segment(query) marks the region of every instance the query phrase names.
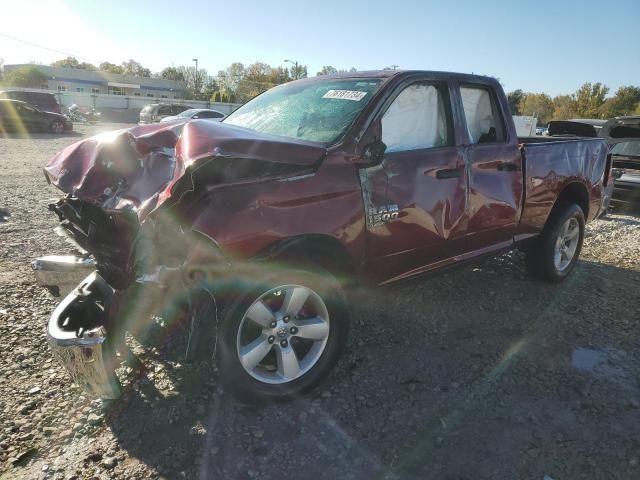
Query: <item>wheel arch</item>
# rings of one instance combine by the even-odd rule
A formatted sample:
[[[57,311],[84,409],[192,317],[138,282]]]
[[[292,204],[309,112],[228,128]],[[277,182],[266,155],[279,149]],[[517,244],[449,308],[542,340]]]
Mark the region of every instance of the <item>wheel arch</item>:
[[[344,245],[337,238],[323,234],[305,234],[280,240],[270,245],[256,256],[256,260],[280,263],[290,266],[317,266],[327,271],[336,277],[341,284],[348,284],[353,282],[355,271],[353,260]]]
[[[551,212],[552,213],[560,207],[569,204],[575,203],[582,209],[585,219],[588,219],[589,209],[589,194],[587,189],[584,184],[575,181],[569,183],[565,186],[557,197]]]

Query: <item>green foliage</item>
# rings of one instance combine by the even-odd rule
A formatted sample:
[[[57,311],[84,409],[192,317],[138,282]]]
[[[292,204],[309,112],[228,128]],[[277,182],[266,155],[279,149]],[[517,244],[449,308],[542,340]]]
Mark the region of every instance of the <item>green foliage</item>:
[[[327,66],[323,66],[321,70],[316,74],[317,76],[328,75],[338,73],[338,71],[335,67],[328,65]]]
[[[12,70],[4,75],[3,85],[8,86],[30,88],[40,88],[40,86],[48,80],[48,76],[41,72],[39,68],[35,65],[27,65]]]
[[[80,69],[94,71],[97,69],[93,64],[85,62],[79,62],[75,57],[69,56],[69,57],[54,62],[50,64],[52,67],[69,68]]]
[[[577,117],[577,109],[575,100],[572,95],[560,95],[553,98],[554,112],[553,110],[552,120],[565,120]]]
[[[118,65],[108,62],[102,62],[99,66],[99,70],[105,72],[118,74],[122,74],[124,73],[124,69],[122,66]]]
[[[600,118],[600,109],[604,103],[606,95],[610,89],[599,82],[594,84],[587,82],[578,89],[574,95],[574,99],[576,103],[576,112],[578,117],[583,118]]]
[[[122,63],[122,67],[124,71],[123,73],[129,75],[141,77],[151,77],[151,70],[142,66],[140,63],[132,59]]]
[[[634,114],[640,106],[640,87],[628,86],[621,86],[616,92],[614,96],[606,100],[600,109],[601,116],[606,119],[621,116],[626,116]]]
[[[521,89],[517,89],[507,94],[507,98],[510,112],[513,115],[520,115],[520,111],[519,106],[522,99],[524,95],[523,91]]]
[[[185,81],[184,74],[180,69],[173,66],[167,67],[160,72],[160,77],[164,79],[176,81]]]
[[[538,123],[545,125],[550,121],[554,113],[554,105],[552,99],[547,94],[541,93],[528,93],[523,94],[518,106],[519,114],[534,116],[538,119]]]

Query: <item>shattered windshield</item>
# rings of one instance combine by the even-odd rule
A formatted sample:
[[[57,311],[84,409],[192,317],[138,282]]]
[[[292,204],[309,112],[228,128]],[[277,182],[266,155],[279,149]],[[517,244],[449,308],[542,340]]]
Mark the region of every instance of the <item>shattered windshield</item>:
[[[345,132],[370,100],[381,83],[378,79],[329,79],[319,81],[288,84],[274,88],[255,98],[227,117],[223,122],[268,134],[323,143],[328,145],[336,142]]]

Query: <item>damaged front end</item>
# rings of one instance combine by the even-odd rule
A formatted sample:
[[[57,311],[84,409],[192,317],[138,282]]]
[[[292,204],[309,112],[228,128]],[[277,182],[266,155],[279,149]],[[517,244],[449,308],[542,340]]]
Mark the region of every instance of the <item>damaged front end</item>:
[[[139,332],[145,328],[153,315],[162,314],[170,302],[172,311],[181,311],[192,321],[187,349],[193,344],[194,326],[201,323],[198,317],[215,311],[205,304],[210,298],[215,306],[211,292],[202,288],[202,280],[229,271],[230,262],[214,240],[191,229],[194,219],[209,205],[211,193],[222,188],[305,173],[314,168],[327,152],[319,146],[288,142],[213,122],[196,121],[183,124],[153,125],[105,134],[78,142],[53,157],[45,169],[46,179],[67,194],[49,207],[60,222],[58,232],[67,236],[84,257],[41,257],[32,263],[38,282],[63,297],[48,323],[49,344],[76,383],[96,397],[115,398],[119,392],[115,370],[119,361],[116,353],[124,343],[124,331]]]
[[[53,354],[66,368],[74,382],[90,394],[98,398],[113,399],[120,395],[119,383],[114,372],[117,359],[113,342],[107,334],[107,326],[113,317],[113,301],[114,291],[98,273],[94,271],[61,301],[52,314],[48,326],[48,341]]]

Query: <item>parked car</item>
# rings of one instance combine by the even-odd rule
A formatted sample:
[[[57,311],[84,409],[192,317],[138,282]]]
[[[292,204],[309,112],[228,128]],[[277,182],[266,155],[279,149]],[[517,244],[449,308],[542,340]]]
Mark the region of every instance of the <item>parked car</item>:
[[[559,137],[573,137],[592,138],[599,137],[607,141],[610,147],[608,162],[612,167],[611,177],[614,181],[607,184],[602,195],[602,215],[606,214],[610,206],[630,208],[640,204],[640,116],[635,117],[619,117],[609,120],[576,119],[565,121],[553,121],[549,123],[549,135]]]
[[[486,76],[418,71],[380,71],[309,78],[278,86],[249,101],[221,122],[198,122],[136,127],[109,137],[94,137],[65,149],[50,160],[44,174],[65,196],[50,207],[72,239],[92,255],[96,269],[62,299],[47,324],[50,345],[78,382],[93,395],[112,398],[119,394],[114,351],[120,348],[125,330],[140,336],[149,313],[184,312],[189,334],[186,358],[217,358],[217,367],[228,388],[242,396],[276,398],[308,391],[330,372],[345,344],[349,325],[345,291],[353,285],[381,286],[516,248],[524,250],[527,268],[534,277],[555,283],[567,277],[577,264],[587,223],[599,214],[602,192],[610,178],[607,162],[608,144],[602,139],[518,137],[500,82]],[[40,284],[69,286],[69,263],[46,257],[33,263]]]
[[[175,103],[174,104],[164,103],[157,104],[151,104],[147,105],[141,110],[139,118],[139,124],[159,123],[165,117],[177,115],[184,111],[193,108],[187,105]]]
[[[12,131],[16,132],[29,131],[44,131],[59,134],[64,132],[73,130],[73,125],[71,121],[63,115],[53,112],[43,111],[30,104],[21,101],[15,100],[0,99],[0,124],[3,131]]]
[[[614,118],[603,126],[600,135],[610,143],[611,149],[612,164],[615,172],[613,189],[610,202],[614,208],[633,209],[637,210],[640,206],[640,116]]]
[[[160,122],[164,122],[180,120],[201,119],[209,119],[215,121],[221,121],[225,118],[224,114],[218,111],[210,109],[190,109],[182,112],[174,116],[164,117]]]
[[[8,90],[0,92],[0,99],[10,99],[22,101],[37,107],[39,110],[61,114],[62,112],[61,108],[56,99],[55,95],[47,92],[38,92],[15,90]]]

